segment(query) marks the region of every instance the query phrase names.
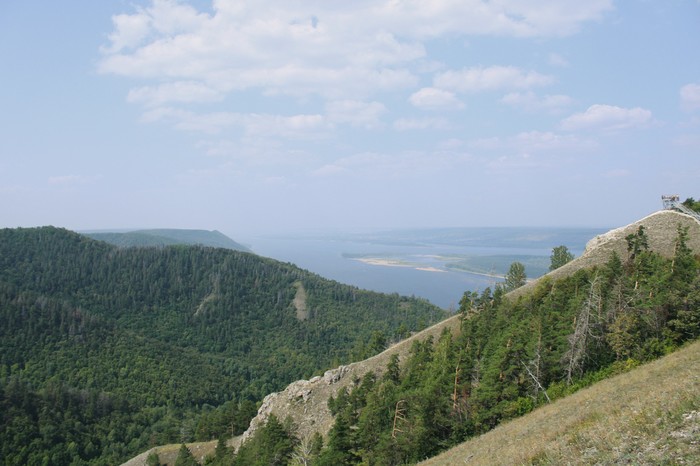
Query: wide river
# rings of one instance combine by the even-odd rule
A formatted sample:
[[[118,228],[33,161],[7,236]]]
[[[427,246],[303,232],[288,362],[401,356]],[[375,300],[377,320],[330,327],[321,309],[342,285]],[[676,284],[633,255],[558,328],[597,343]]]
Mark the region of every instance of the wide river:
[[[580,228],[453,228],[452,229],[406,230],[357,234],[314,234],[275,236],[256,236],[242,239],[257,254],[294,264],[329,279],[371,290],[424,298],[446,309],[456,309],[464,292],[470,290],[479,291],[495,285],[507,268],[502,264],[525,259],[528,278],[534,278],[545,272],[553,246],[566,245],[577,257],[583,252],[586,242],[607,229]],[[457,258],[469,257],[492,265],[487,271],[494,276],[458,270],[448,265]]]

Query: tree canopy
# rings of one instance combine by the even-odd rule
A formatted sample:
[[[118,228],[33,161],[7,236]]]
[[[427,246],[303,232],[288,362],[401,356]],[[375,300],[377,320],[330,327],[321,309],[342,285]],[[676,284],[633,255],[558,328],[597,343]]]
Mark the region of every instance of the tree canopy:
[[[561,246],[554,247],[550,256],[550,263],[549,270],[552,271],[564,265],[574,259],[574,256],[568,249],[565,245],[559,245]]]
[[[504,291],[511,291],[525,284],[527,279],[525,271],[525,266],[520,262],[516,262],[518,261],[512,263],[505,277],[504,286]]]

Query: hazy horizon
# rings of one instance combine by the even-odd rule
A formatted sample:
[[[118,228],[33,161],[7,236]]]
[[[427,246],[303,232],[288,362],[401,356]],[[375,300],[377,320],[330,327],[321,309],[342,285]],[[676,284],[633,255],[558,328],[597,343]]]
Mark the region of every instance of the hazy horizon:
[[[111,2],[8,1],[0,5],[0,197],[0,227],[53,225],[78,230],[176,228],[218,230],[235,240],[259,234],[453,227],[616,227],[631,223],[661,208],[661,194],[700,198],[700,61],[696,59],[700,33],[700,1],[651,2],[530,0],[518,2],[450,1],[266,2],[215,0],[119,0]]]

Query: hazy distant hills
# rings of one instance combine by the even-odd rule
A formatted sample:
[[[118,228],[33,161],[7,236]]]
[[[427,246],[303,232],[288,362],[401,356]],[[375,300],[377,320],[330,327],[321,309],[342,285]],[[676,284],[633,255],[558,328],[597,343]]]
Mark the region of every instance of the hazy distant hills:
[[[225,248],[238,251],[251,252],[248,248],[236,242],[222,233],[216,230],[211,231],[205,230],[181,229],[145,229],[125,232],[86,232],[82,234],[91,238],[102,241],[121,247],[159,247],[173,245],[196,245]]]

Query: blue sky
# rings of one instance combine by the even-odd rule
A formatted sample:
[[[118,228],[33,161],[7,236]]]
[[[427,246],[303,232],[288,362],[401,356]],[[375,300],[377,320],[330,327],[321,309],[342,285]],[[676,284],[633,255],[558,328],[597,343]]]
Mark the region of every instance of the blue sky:
[[[185,1],[3,0],[0,11],[0,227],[55,225],[75,229],[162,227],[218,229],[232,236],[286,231],[478,226],[622,226],[659,208],[662,193],[700,198],[700,3],[696,1],[461,0],[257,1]]]

